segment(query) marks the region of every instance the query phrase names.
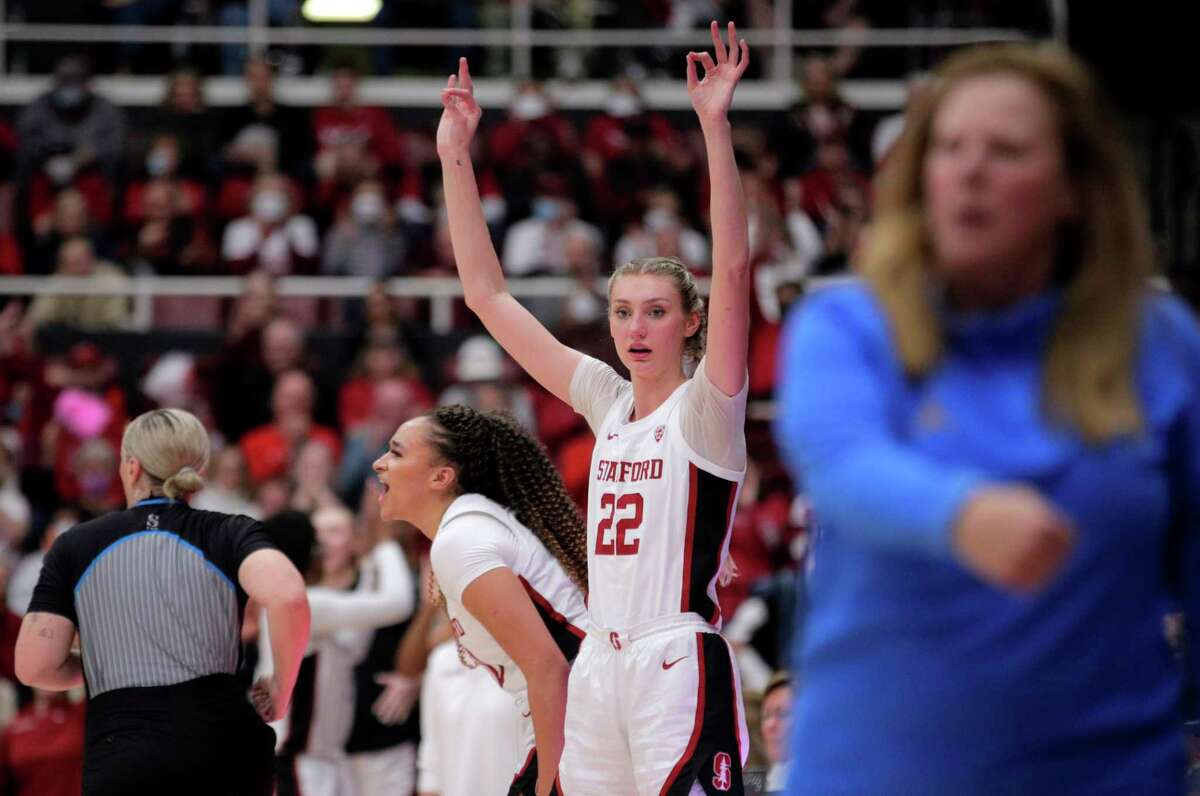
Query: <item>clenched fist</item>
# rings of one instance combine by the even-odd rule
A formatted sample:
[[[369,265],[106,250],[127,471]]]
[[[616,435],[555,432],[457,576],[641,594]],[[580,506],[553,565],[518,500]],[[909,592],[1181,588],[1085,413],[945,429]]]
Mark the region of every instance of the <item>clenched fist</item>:
[[[954,549],[959,560],[971,571],[986,582],[1015,592],[1030,592],[1045,586],[1063,567],[1073,546],[1075,532],[1068,518],[1035,490],[1025,486],[998,486],[983,489],[968,500],[954,529]]]

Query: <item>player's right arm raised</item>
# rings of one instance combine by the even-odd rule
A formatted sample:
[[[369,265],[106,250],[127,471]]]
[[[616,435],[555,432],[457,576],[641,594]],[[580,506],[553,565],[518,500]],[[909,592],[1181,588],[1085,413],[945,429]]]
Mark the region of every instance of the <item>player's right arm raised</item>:
[[[467,305],[481,320],[489,332],[518,364],[545,388],[569,404],[570,383],[581,354],[561,343],[508,292],[499,260],[486,226],[470,154],[470,145],[482,113],[473,95],[472,84],[466,58],[460,58],[458,75],[452,75],[441,95],[444,110],[437,130],[437,147],[442,168],[444,193],[456,266],[463,285]]]

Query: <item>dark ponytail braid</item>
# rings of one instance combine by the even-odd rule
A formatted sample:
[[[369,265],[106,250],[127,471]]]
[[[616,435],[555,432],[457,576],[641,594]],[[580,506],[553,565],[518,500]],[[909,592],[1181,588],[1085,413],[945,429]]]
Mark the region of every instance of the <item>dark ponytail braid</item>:
[[[568,576],[585,593],[587,588],[587,533],[585,523],[575,503],[569,496],[544,447],[509,415],[498,412],[483,412],[461,405],[439,407],[432,413],[433,427],[431,442],[441,456],[456,468],[462,492],[481,494],[507,507],[519,521],[530,529],[563,567]]]

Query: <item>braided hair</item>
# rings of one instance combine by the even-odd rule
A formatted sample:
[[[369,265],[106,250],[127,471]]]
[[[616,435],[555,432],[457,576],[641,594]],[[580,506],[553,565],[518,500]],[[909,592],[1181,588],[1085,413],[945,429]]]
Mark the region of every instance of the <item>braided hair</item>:
[[[478,493],[508,508],[522,524],[528,527],[562,566],[569,578],[585,593],[587,589],[587,528],[577,506],[569,496],[544,447],[507,413],[483,412],[461,405],[450,405],[436,409],[429,415],[433,421],[430,441],[435,450],[456,469],[461,492]]]

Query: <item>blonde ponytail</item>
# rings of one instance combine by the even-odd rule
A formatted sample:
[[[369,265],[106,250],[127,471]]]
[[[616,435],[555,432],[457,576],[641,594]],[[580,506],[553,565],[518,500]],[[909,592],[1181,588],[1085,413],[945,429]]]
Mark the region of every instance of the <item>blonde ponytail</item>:
[[[209,458],[209,439],[207,431],[199,419],[190,413],[179,409],[156,409],[138,416],[127,426],[122,443],[122,460],[137,458],[155,490],[172,499],[186,496],[203,488],[205,482],[199,473],[207,466]]]
[[[176,499],[201,490],[205,484],[203,477],[190,466],[185,466],[163,483],[163,492],[169,499]]]

